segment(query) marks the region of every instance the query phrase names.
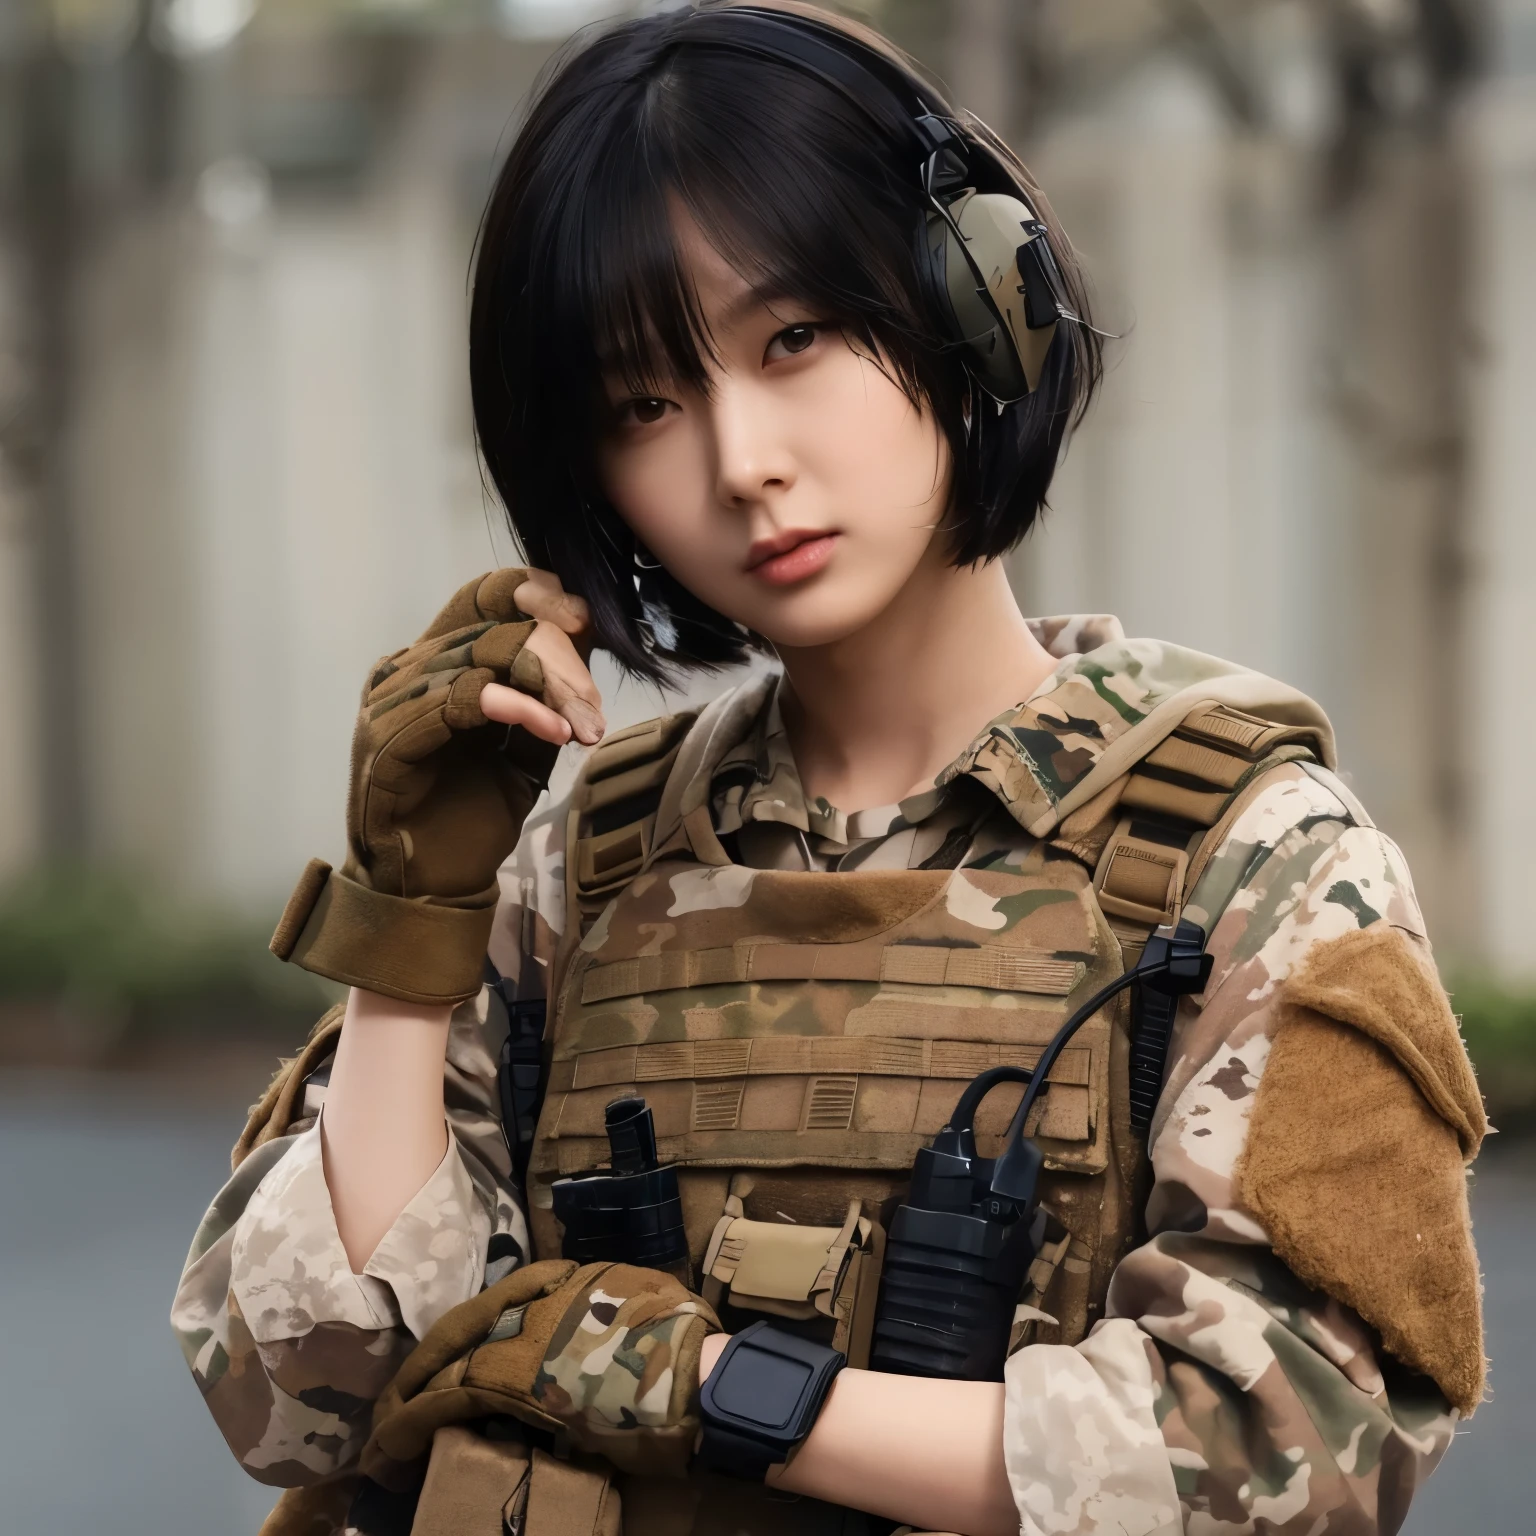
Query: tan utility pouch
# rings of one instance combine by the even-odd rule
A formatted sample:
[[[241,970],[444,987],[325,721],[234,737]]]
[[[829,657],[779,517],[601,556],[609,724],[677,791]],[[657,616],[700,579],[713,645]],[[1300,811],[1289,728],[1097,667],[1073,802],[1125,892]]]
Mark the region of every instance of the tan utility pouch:
[[[878,1224],[861,1215],[859,1200],[852,1200],[841,1228],[804,1226],[790,1222],[766,1222],[745,1218],[741,1197],[732,1193],[712,1235],[704,1261],[703,1295],[707,1301],[802,1322],[825,1317],[834,1324],[832,1345],[847,1355],[851,1365],[866,1367],[884,1249],[884,1232]]]
[[[494,1441],[461,1426],[446,1426],[435,1433],[429,1462],[410,1536],[622,1536],[621,1501],[605,1470],[560,1460],[516,1441]]]

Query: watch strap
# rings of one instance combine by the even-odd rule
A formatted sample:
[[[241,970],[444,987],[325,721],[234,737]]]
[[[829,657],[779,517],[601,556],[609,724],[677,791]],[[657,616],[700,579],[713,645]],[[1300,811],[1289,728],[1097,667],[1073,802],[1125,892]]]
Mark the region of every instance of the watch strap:
[[[722,1426],[704,1421],[697,1457],[698,1461],[710,1469],[737,1479],[762,1483],[771,1468],[786,1461],[788,1452]]]
[[[836,1376],[847,1360],[842,1353],[759,1320],[732,1337],[700,1391],[701,1436],[698,1462],[731,1476],[761,1482],[770,1467],[785,1462],[810,1432]]]

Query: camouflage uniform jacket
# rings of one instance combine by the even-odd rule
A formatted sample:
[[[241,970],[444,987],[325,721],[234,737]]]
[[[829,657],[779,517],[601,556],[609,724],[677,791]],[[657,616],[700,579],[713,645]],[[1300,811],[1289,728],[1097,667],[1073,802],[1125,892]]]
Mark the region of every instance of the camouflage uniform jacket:
[[[1295,1279],[1235,1196],[1233,1174],[1274,1031],[1274,991],[1313,943],[1388,923],[1428,953],[1423,923],[1403,857],[1333,773],[1312,763],[1278,767],[1220,844],[1185,909],[1208,930],[1215,969],[1201,1004],[1182,1011],[1152,1134],[1148,1237],[1114,1272],[1105,1317],[1080,1345],[1029,1344],[1007,1366],[1005,1456],[1024,1532],[1371,1532],[1396,1530],[1414,1490],[1448,1447],[1457,1415],[1431,1381],[1397,1364],[1355,1312]],[[250,1156],[215,1199],[192,1244],[171,1319],[207,1403],[243,1466],[261,1481],[285,1487],[311,1482],[355,1459],[367,1434],[371,1403],[430,1324],[528,1255],[526,1228],[496,1113],[494,1025],[486,993],[454,1014],[446,1073],[450,1150],[357,1275],[343,1254],[323,1175],[316,1115],[324,1087],[311,1081],[304,1119]],[[802,793],[768,687],[744,738],[716,764],[711,803],[716,829],[744,864],[777,868],[920,867],[954,838],[965,850],[932,867],[965,867],[1029,845],[1015,773],[998,769],[1000,740],[1029,773],[1028,795],[1059,793],[1062,759],[1098,753],[1091,731],[1051,759],[1029,756],[1029,733],[996,720],[926,793],[883,811],[847,815]],[[1040,621],[1035,629],[1061,661],[1028,706],[1083,699],[1085,684],[1129,721],[1193,679],[1240,669],[1162,643],[1124,640],[1114,619]],[[557,794],[535,811],[506,866],[490,958],[522,997],[541,997],[563,920],[564,806]]]

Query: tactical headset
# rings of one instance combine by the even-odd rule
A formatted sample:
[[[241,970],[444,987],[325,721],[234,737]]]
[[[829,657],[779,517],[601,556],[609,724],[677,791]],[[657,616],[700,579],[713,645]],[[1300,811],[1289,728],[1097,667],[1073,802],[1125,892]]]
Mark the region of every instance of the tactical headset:
[[[930,206],[923,244],[934,294],[943,305],[950,332],[974,381],[1000,405],[1017,401],[1038,388],[1058,321],[1079,319],[1063,302],[1064,286],[1050,247],[1046,225],[1018,193],[1017,178],[994,153],[945,113],[912,75],[869,45],[831,25],[791,12],[742,6],[713,11],[712,17],[731,16],[739,25],[740,39],[710,38],[713,46],[731,46],[794,65],[857,97],[872,83],[897,98],[912,124],[920,158],[920,184]],[[978,191],[971,172],[971,156],[980,155],[1012,192]]]

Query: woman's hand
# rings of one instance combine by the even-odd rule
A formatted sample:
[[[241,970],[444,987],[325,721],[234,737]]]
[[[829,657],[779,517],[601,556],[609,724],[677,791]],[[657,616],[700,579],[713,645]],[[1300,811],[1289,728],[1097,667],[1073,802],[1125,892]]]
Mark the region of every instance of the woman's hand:
[[[299,882],[272,942],[273,951],[313,972],[405,1003],[431,1006],[461,1002],[478,992],[498,892],[497,871],[516,844],[524,819],[547,780],[558,745],[571,738],[595,743],[604,731],[599,699],[580,648],[588,643],[586,604],[565,594],[551,574],[511,568],[489,573],[461,587],[417,641],[378,662],[369,674],[354,732],[347,814],[348,852],[340,871],[314,859]]]
[[[540,699],[530,691],[490,682],[482,689],[479,700],[481,710],[489,719],[525,729],[543,740],[560,746],[572,738],[588,746],[600,740],[606,728],[601,712],[601,698],[588,669],[591,641],[589,612],[585,599],[565,593],[556,575],[532,569],[511,594],[519,609],[537,623],[522,647],[522,657],[537,658],[542,675]],[[525,662],[520,680],[532,681],[531,669]]]
[[[371,1440],[361,1456],[364,1471],[384,1481],[426,1452],[438,1427],[461,1416],[466,1398],[476,1413],[505,1413],[541,1430],[560,1433],[575,1449],[605,1457],[621,1470],[651,1476],[684,1476],[696,1441],[700,1348],[720,1326],[711,1308],[669,1274],[630,1265],[549,1260],[523,1267],[443,1317],[424,1337],[379,1401]],[[462,1358],[463,1369],[446,1373],[442,1367]]]

